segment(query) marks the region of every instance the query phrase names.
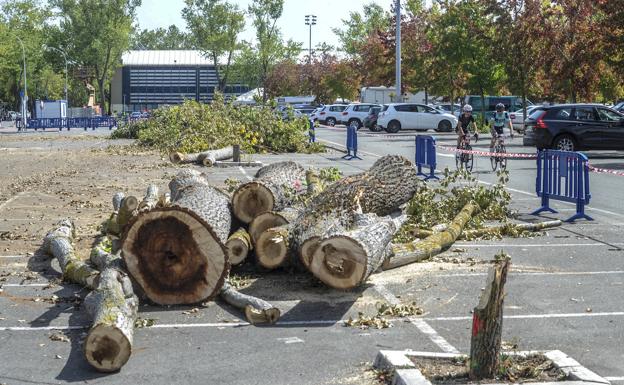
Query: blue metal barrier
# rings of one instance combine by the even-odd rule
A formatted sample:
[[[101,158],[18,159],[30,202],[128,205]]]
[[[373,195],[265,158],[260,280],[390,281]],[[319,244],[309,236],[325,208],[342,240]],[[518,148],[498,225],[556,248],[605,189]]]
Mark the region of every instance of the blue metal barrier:
[[[423,180],[435,179],[439,179],[439,177],[435,176],[436,162],[436,156],[435,139],[433,136],[423,135],[417,135],[415,139],[415,163],[417,167],[417,175],[426,177]],[[429,175],[422,172],[422,166],[429,167]]]
[[[357,130],[358,128],[356,123],[347,127],[347,138],[346,142],[347,154],[341,158],[348,160],[357,159],[363,160],[357,154],[358,143],[357,140]]]
[[[555,213],[557,212],[549,206],[549,200],[551,199],[568,202],[576,203],[576,214],[566,220],[568,222],[572,222],[578,219],[584,218],[588,220],[594,220],[585,213],[584,208],[590,201],[591,196],[589,186],[589,164],[588,159],[584,154],[577,152],[573,152],[550,150],[538,151],[537,163],[536,193],[541,198],[541,207],[531,214],[536,215],[544,211]]]
[[[115,118],[107,116],[102,117],[94,117],[88,118],[84,117],[80,118],[49,118],[27,119],[26,129],[32,129],[36,130],[40,129],[57,128],[61,130],[64,128],[70,129],[71,128],[82,128],[86,130],[91,127],[94,131],[96,127],[107,127],[110,129],[118,125]],[[17,121],[16,125],[19,131],[22,127],[21,121]]]

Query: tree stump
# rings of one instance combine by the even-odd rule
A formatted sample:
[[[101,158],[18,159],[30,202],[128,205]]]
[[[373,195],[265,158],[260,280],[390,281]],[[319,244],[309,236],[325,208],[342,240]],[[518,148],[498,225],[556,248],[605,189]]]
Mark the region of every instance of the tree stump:
[[[123,256],[129,272],[152,302],[164,305],[197,303],[212,298],[217,295],[229,270],[227,251],[225,246],[231,229],[231,217],[228,195],[209,185],[203,174],[194,170],[186,169],[177,174],[169,184],[171,192],[171,205],[157,208],[138,214],[129,225],[122,241]]]
[[[505,255],[497,256],[497,263],[490,269],[487,280],[487,285],[481,295],[478,306],[474,308],[472,330],[470,356],[470,378],[474,380],[489,378],[494,378],[497,373],[499,361],[503,320],[504,287],[511,258]]]

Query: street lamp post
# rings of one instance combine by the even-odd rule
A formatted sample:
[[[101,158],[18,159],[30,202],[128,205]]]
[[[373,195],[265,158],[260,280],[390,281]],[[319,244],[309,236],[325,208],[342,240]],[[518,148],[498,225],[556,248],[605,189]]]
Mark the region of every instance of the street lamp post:
[[[401,7],[400,0],[396,0],[395,6],[396,8],[396,64],[396,88],[397,102],[402,102],[401,81]]]
[[[55,47],[49,46],[44,46],[44,48],[51,49],[57,51],[63,55],[65,62],[65,89],[64,87],[65,100],[68,106],[69,106],[68,95],[68,62],[66,53],[60,49]]]
[[[316,23],[317,16],[313,15],[306,15],[305,18],[305,25],[309,25],[309,63],[310,65],[312,56],[311,36],[312,26],[317,24]]]
[[[23,58],[24,86],[24,94],[22,98],[22,126],[25,130],[27,122],[27,97],[28,99],[27,90],[27,82],[26,69],[25,50],[23,42],[19,36],[15,35],[19,42],[20,42],[23,54]]]

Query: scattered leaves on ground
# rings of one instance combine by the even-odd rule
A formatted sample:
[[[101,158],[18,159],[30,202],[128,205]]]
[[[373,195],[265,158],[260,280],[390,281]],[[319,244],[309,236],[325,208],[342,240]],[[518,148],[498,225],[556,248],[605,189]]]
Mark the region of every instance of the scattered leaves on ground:
[[[134,328],[141,328],[150,327],[154,325],[156,323],[157,319],[151,318],[146,318],[146,319],[139,317],[135,320]]]

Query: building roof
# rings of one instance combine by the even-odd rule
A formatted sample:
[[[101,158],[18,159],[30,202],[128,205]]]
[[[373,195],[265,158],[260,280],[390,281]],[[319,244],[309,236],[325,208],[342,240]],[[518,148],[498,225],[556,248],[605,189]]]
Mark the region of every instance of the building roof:
[[[122,64],[125,66],[133,65],[152,66],[162,66],[201,65],[213,65],[213,61],[202,55],[201,51],[197,50],[132,50],[122,54]]]

